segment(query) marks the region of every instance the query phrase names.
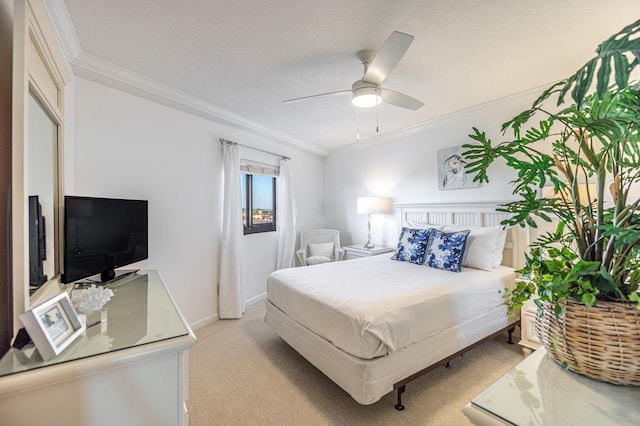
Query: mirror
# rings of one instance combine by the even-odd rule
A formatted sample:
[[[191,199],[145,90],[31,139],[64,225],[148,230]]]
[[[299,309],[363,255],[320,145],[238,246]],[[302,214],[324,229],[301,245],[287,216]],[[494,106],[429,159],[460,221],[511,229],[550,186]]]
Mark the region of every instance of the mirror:
[[[60,273],[62,258],[62,236],[63,176],[64,88],[70,80],[70,74],[43,2],[39,0],[23,0],[14,3],[13,29],[12,182],[12,209],[11,220],[13,285],[12,289],[13,311],[13,335],[23,326],[18,316],[32,307],[49,299],[64,290],[60,283]]]
[[[27,167],[28,219],[27,223],[29,244],[29,291],[30,295],[34,294],[42,285],[59,274],[59,261],[55,248],[55,243],[60,238],[57,224],[59,219],[55,213],[55,208],[58,190],[58,170],[57,166],[58,150],[57,124],[53,122],[40,104],[30,92],[28,110],[28,146]]]

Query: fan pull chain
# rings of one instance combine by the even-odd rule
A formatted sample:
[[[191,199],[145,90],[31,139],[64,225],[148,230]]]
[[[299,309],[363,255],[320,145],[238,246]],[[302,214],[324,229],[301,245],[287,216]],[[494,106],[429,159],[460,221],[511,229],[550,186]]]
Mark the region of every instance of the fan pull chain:
[[[356,141],[358,141],[360,140],[359,129],[359,108],[356,108]]]
[[[376,133],[380,132],[379,131],[379,104],[377,104],[376,107]]]

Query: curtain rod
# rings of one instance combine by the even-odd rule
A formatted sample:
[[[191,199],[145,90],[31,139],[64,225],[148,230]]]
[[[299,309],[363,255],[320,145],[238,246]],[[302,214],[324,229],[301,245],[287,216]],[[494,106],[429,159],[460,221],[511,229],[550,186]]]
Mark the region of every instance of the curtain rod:
[[[287,156],[285,156],[267,151],[262,149],[256,148],[238,143],[236,142],[230,141],[223,138],[219,138],[219,141],[221,145],[227,144],[232,145],[237,145],[245,147],[251,149],[255,150],[275,156],[282,158],[284,160],[290,160],[291,158]]]

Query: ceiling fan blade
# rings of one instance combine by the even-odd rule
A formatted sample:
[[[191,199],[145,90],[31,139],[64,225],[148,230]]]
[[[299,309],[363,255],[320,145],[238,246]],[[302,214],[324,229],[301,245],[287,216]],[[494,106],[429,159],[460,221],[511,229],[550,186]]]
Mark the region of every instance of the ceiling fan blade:
[[[342,90],[340,91],[330,92],[302,97],[294,98],[282,101],[284,103],[292,102],[313,98],[325,96],[330,96],[342,94],[351,93],[351,90]]]
[[[399,107],[408,109],[412,110],[416,110],[424,106],[424,103],[414,98],[399,92],[394,91],[389,89],[382,89],[382,101]]]
[[[413,36],[396,31],[394,31],[389,37],[378,51],[369,65],[365,74],[362,80],[365,82],[380,85],[395,67],[408,49],[414,38]]]

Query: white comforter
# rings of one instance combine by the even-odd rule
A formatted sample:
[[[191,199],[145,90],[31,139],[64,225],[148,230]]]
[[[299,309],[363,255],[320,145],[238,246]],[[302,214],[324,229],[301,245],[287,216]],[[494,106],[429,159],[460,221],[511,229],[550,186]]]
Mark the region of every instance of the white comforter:
[[[348,353],[361,358],[369,359],[400,350],[461,322],[468,321],[503,304],[501,289],[513,286],[515,276],[513,268],[500,267],[490,272],[465,267],[460,273],[438,270],[427,266],[392,260],[386,255],[378,256],[311,266],[279,270],[271,274],[267,283],[267,297],[274,305],[301,324]]]

